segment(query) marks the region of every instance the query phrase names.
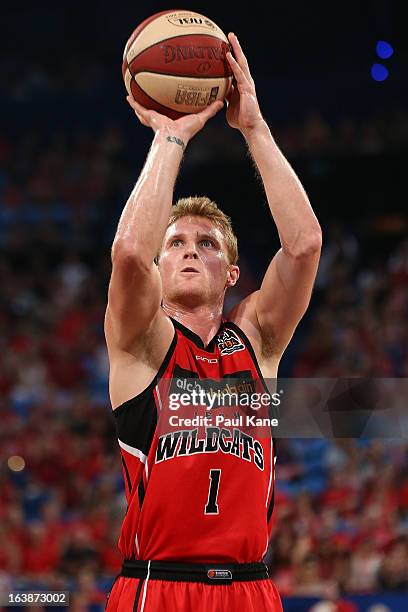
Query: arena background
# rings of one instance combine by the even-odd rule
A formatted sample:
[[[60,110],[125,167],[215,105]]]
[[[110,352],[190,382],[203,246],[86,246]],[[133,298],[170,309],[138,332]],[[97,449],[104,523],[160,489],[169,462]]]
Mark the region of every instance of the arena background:
[[[158,1],[145,4],[72,1],[68,3],[42,2],[3,5],[0,63],[0,251],[0,442],[0,591],[24,589],[70,590],[72,611],[103,611],[106,594],[122,562],[115,546],[125,507],[120,458],[108,396],[103,319],[110,268],[110,248],[119,215],[142,167],[153,133],[140,126],[126,103],[120,62],[127,36],[142,19],[169,6]],[[408,143],[407,44],[405,5],[391,0],[334,3],[293,1],[274,4],[255,0],[235,5],[191,2],[183,7],[205,13],[225,31],[237,32],[254,75],[261,107],[277,141],[302,180],[324,231],[324,248],[311,306],[282,361],[279,375],[299,377],[406,377],[408,373],[408,261],[406,175]],[[408,445],[406,440],[280,440],[271,573],[283,597],[285,611],[392,612],[408,609]],[[256,288],[278,243],[263,192],[241,138],[219,115],[189,144],[174,195],[210,195],[233,219],[240,243],[242,278],[228,305]],[[380,59],[375,51],[378,40],[388,41],[395,50],[389,59]],[[371,73],[376,62],[390,71],[387,80],[375,81]]]

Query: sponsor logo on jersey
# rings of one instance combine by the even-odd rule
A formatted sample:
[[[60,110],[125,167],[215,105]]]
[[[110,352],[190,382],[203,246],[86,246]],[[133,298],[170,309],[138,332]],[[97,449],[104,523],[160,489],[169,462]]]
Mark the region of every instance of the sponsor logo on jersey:
[[[211,579],[231,579],[232,581],[232,572],[229,570],[211,569],[207,571],[207,576]]]
[[[253,393],[257,391],[257,380],[253,376],[250,370],[243,370],[225,374],[220,378],[216,380],[209,378],[200,378],[198,372],[188,370],[176,364],[174,368],[173,375],[171,379],[170,389],[168,391],[168,397],[185,392],[193,393],[195,390],[198,394],[202,391],[213,396],[219,392],[228,394],[233,393]],[[213,407],[217,407],[218,403],[213,403]],[[202,357],[196,355],[197,359]],[[225,406],[225,403],[220,405]]]
[[[218,359],[216,358],[208,358],[204,356],[197,355],[195,356],[196,360],[203,361],[210,364],[214,364],[218,362]]]
[[[218,335],[217,340],[218,347],[221,355],[229,355],[236,352],[241,351],[245,349],[244,345],[234,331],[230,329],[226,329]]]

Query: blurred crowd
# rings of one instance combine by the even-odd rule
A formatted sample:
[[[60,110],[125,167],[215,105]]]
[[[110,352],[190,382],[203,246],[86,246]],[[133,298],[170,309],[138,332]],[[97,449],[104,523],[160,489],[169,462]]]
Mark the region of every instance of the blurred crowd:
[[[293,374],[298,377],[336,377],[340,376],[359,377],[408,377],[408,240],[401,240],[386,258],[379,252],[380,236],[375,237],[376,244],[370,265],[362,265],[363,252],[354,234],[344,232],[340,224],[332,223],[325,233],[325,244],[322,254],[315,286],[315,300],[311,323],[307,337],[303,339],[301,353],[294,367]]]
[[[38,584],[49,590],[69,590],[72,594],[71,610],[102,610],[107,591],[122,562],[116,547],[121,522],[126,509],[119,452],[108,401],[108,366],[103,333],[103,320],[110,269],[109,250],[115,226],[130,186],[123,132],[110,123],[95,138],[85,130],[70,135],[62,130],[43,137],[33,130],[15,139],[0,135],[0,353],[0,535],[0,590]],[[408,443],[400,441],[316,440],[279,440],[274,540],[269,563],[281,595],[317,595],[328,598],[347,592],[400,591],[408,589]],[[298,377],[376,376],[385,377],[408,377],[408,241],[399,238],[387,253],[368,258],[362,246],[367,238],[335,221],[324,229],[325,242],[311,308],[294,343],[289,372]],[[232,302],[256,288],[257,276],[250,259],[243,253],[240,263],[245,273]],[[305,132],[315,148],[334,139],[316,115]],[[342,126],[343,140],[351,148],[352,123]],[[294,131],[288,129],[286,146],[296,149]]]
[[[284,105],[281,98],[275,100],[270,83],[260,97],[263,112],[280,146],[288,157],[370,155],[398,152],[408,146],[408,108],[396,99],[393,103],[388,99],[382,108],[372,109],[365,107],[363,113],[355,113],[345,110],[334,112],[322,112],[313,100],[303,103],[304,112],[295,119],[292,114],[288,118],[282,110],[278,113],[277,105]],[[0,98],[9,103],[8,110],[12,108],[18,123],[18,116],[32,112],[31,105],[34,109],[53,100],[60,109],[60,117],[69,116],[69,109],[65,97],[67,91],[71,100],[80,100],[79,108],[84,105],[90,114],[92,108],[99,107],[102,100],[107,112],[121,114],[118,102],[124,100],[127,92],[122,82],[118,63],[107,67],[106,63],[94,61],[88,57],[85,63],[81,57],[71,53],[62,66],[52,58],[35,62],[27,69],[25,57],[21,60],[5,57],[0,63],[4,79],[0,86]],[[220,132],[216,122],[210,122],[200,137],[200,162],[213,155],[214,148],[221,145],[226,159],[236,160],[242,153],[239,143],[231,130]],[[268,84],[272,75],[264,75],[260,82]],[[118,77],[107,82],[108,74]],[[122,106],[122,119],[126,116]],[[193,163],[192,157],[187,163]]]
[[[321,111],[315,108],[311,108],[297,120],[278,121],[268,117],[268,107],[264,111],[273,132],[275,138],[287,157],[291,158],[320,156],[334,158],[342,156],[372,156],[386,153],[391,154],[405,149],[408,145],[408,112],[402,107],[389,108],[381,112],[374,112],[361,117],[350,114],[341,114],[335,117],[325,117]],[[220,132],[216,125],[209,124],[200,142],[200,154],[209,157],[216,147],[223,145],[225,158],[233,160],[239,159],[242,152],[239,141],[232,132]]]
[[[408,592],[408,443],[400,440],[386,441],[340,439],[334,444],[326,440],[309,440],[279,440],[277,497],[275,515],[273,550],[270,562],[275,582],[282,595],[316,595],[326,598],[334,598],[343,593]]]

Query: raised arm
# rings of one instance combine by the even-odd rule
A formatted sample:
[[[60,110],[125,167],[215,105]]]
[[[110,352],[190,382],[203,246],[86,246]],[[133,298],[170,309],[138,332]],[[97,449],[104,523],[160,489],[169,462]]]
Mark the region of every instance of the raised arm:
[[[108,303],[105,324],[111,343],[123,350],[129,350],[137,339],[146,332],[160,311],[161,297],[161,280],[154,259],[159,252],[166,229],[171,210],[173,191],[183,153],[189,141],[222,106],[222,102],[216,102],[198,114],[186,116],[174,121],[154,111],[147,110],[128,97],[128,101],[141,123],[152,128],[155,134],[145,165],[121,215],[112,248],[112,273],[109,286]]]
[[[305,312],[309,303],[319,261],[322,240],[321,229],[304,190],[294,171],[277,146],[266,123],[263,118],[258,105],[254,83],[248,65],[237,38],[232,33],[229,37],[235,56],[227,54],[236,82],[229,101],[227,119],[231,127],[241,130],[262,179],[271,212],[280,237],[281,248],[274,256],[268,268],[259,291],[244,302],[237,312],[239,317],[246,320],[249,327],[259,328],[264,352],[280,356],[289,342],[297,325]]]

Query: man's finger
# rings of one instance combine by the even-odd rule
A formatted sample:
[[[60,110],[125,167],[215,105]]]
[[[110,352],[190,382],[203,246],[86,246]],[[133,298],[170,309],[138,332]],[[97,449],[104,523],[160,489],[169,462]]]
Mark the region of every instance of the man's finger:
[[[146,123],[143,117],[138,111],[136,108],[131,102],[128,96],[127,99],[127,100],[133,111],[137,117],[140,122],[144,125],[146,125]]]
[[[140,113],[136,103],[132,97],[131,96],[127,96],[126,99],[128,103],[137,116],[140,117],[141,115],[141,113]]]
[[[133,96],[127,96],[127,100],[130,105],[134,111],[137,117],[142,124],[148,127],[152,127],[154,122],[156,118],[159,114],[152,110],[146,108],[134,100]]]
[[[241,85],[250,85],[250,81],[248,79],[246,75],[241,67],[230,52],[227,52],[226,57],[233,71],[238,86]]]
[[[245,55],[243,52],[238,39],[234,33],[229,33],[228,38],[231,44],[237,61],[240,66],[248,79],[252,79],[247,60]]]
[[[136,101],[133,97],[134,96],[127,95],[127,100],[130,105],[139,115],[143,116],[148,112],[147,109],[137,102]]]
[[[226,98],[226,102],[227,106],[228,106],[233,96],[235,91],[235,87],[232,83],[230,89]]]
[[[205,109],[199,113],[201,119],[205,122],[219,112],[224,105],[224,101],[219,100],[212,103]]]

